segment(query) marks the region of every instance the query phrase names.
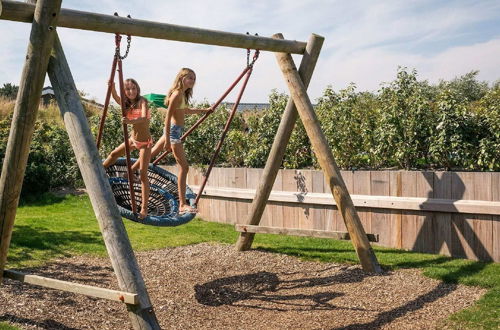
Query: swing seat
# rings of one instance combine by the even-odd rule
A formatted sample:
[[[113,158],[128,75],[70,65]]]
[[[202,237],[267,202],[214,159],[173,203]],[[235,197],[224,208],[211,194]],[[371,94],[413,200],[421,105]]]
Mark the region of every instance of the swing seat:
[[[148,179],[150,183],[150,193],[148,205],[148,217],[141,219],[132,212],[130,196],[129,183],[127,179],[127,167],[125,158],[119,158],[115,164],[107,168],[106,172],[121,215],[125,218],[143,224],[157,226],[176,226],[184,224],[190,221],[195,217],[196,213],[187,213],[179,214],[179,207],[177,177],[173,174],[158,166],[149,163],[148,174]],[[141,204],[141,183],[133,183],[137,210],[140,210]],[[189,187],[186,187],[186,200],[188,205],[194,207],[195,203],[196,195]],[[131,159],[133,163],[137,159]]]

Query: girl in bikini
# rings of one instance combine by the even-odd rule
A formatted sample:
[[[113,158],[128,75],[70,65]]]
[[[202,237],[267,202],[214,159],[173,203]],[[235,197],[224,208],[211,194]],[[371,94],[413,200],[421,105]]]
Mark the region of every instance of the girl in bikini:
[[[192,96],[193,90],[196,80],[196,76],[193,70],[186,68],[182,68],[177,75],[172,86],[166,95],[164,103],[167,108],[167,112],[165,120],[164,134],[156,143],[152,150],[152,157],[155,157],[164,150],[172,150],[178,166],[179,214],[188,213],[198,213],[196,209],[187,204],[185,196],[186,192],[186,182],[189,166],[181,139],[184,131],[185,114],[199,114],[213,111],[213,108],[203,109],[194,109],[188,107],[189,101]],[[136,162],[132,168],[136,170],[138,166]]]
[[[132,129],[129,141],[130,148],[139,150],[139,158],[136,163],[140,170],[141,194],[141,210],[138,216],[142,219],[146,217],[148,213],[148,201],[150,192],[150,188],[147,173],[148,168],[151,157],[151,150],[153,143],[150,132],[149,124],[151,116],[148,107],[147,100],[140,96],[140,88],[137,82],[133,79],[128,79],[124,81],[125,92],[125,101],[126,115],[122,120],[123,123],[132,125]],[[114,164],[118,158],[125,154],[125,143],[122,143],[109,154],[109,155],[102,165],[106,168]],[[122,104],[113,82],[112,91],[112,96],[117,103]]]

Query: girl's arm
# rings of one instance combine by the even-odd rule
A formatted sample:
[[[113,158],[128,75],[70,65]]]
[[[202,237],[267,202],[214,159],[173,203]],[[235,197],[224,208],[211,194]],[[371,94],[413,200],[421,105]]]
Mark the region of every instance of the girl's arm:
[[[132,120],[124,118],[123,121],[124,123],[129,124],[136,124],[148,122],[150,121],[149,116],[149,109],[147,103],[144,99],[141,99],[140,101],[141,113],[141,117]]]
[[[213,111],[212,107],[208,107],[210,108],[202,109],[192,108],[188,108],[184,109],[185,114],[200,114],[209,112],[213,112]]]
[[[112,88],[111,93],[112,91],[112,96],[116,103],[117,102],[121,107],[121,99],[116,90],[115,83],[113,82],[109,82],[110,85],[111,83]]]

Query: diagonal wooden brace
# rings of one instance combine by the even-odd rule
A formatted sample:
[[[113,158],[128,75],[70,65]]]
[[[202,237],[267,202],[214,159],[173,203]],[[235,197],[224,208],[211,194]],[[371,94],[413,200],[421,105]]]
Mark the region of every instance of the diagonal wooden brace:
[[[318,160],[331,191],[343,218],[359,259],[364,270],[368,272],[381,273],[381,268],[370,245],[365,232],[347,189],[335,161],[331,150],[328,145],[327,139],[321,129],[319,122],[307,93],[305,86],[298,73],[290,54],[282,53],[276,53],[276,57],[285,79],[287,83],[292,97]]]
[[[245,224],[252,225],[258,225],[262,217],[263,213],[285,153],[286,148],[297,119],[298,115],[293,99],[290,98],[283,113],[278,130],[269,155],[258,187],[247,218]],[[308,41],[299,69],[299,74],[305,86],[309,85],[324,39],[323,37],[313,34]],[[250,249],[254,238],[255,233],[241,233],[236,244],[236,249],[242,251]],[[272,37],[280,39],[283,38],[280,33]]]
[[[98,152],[93,136],[88,126],[83,107],[61,44],[56,35],[52,56],[49,63],[48,72],[67,132],[73,149],[99,225],[120,289],[127,292],[136,293],[139,301],[139,305],[127,305],[132,325],[135,329],[160,329],[156,316],[152,308],[143,278],[138,265],[124,225],[103,167]]]

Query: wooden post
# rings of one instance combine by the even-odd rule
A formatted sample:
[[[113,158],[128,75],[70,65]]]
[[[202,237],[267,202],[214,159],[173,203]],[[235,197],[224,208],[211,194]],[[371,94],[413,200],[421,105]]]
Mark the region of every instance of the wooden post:
[[[362,266],[365,271],[379,273],[381,272],[381,268],[371,247],[365,233],[348,191],[342,178],[326,139],[321,129],[319,122],[309,98],[305,87],[298,73],[290,54],[282,53],[276,53],[277,60],[287,83],[293,100],[298,110],[299,115],[303,123],[314,150],[334,198],[341,213],[354,246]]]
[[[286,146],[288,143],[296,121],[298,116],[296,108],[292,98],[291,97],[288,101],[269,155],[258,187],[245,223],[249,225],[257,225],[259,224],[278,172],[286,150]],[[299,69],[299,74],[306,87],[308,86],[318,58],[324,39],[323,37],[313,34],[308,41]],[[250,249],[254,238],[255,233],[246,233],[242,232],[236,244],[236,249],[242,251]],[[272,37],[279,38],[283,37],[279,34]]]
[[[55,28],[59,14],[61,0],[41,0],[37,3],[34,15],[28,48],[17,97],[0,180],[0,281],[1,281],[6,262],[21,189],[24,176],[42,90],[50,54],[55,34]]]
[[[132,324],[135,329],[160,329],[156,316],[153,309],[139,268],[120,214],[115,201],[92,135],[87,123],[82,104],[59,40],[56,36],[53,53],[49,63],[48,72],[61,113],[86,187],[104,239],[105,244],[121,290],[139,295],[139,305],[127,305]]]
[[[112,33],[170,40],[248,49],[257,49],[265,51],[285,52],[296,54],[303,54],[306,46],[304,42],[292,40],[278,40],[267,37],[248,35],[241,33],[234,33],[169,24],[129,18],[68,9],[62,9],[58,24],[61,27]],[[3,12],[0,19],[24,22],[31,22],[33,15],[34,6],[16,1],[3,0]]]

